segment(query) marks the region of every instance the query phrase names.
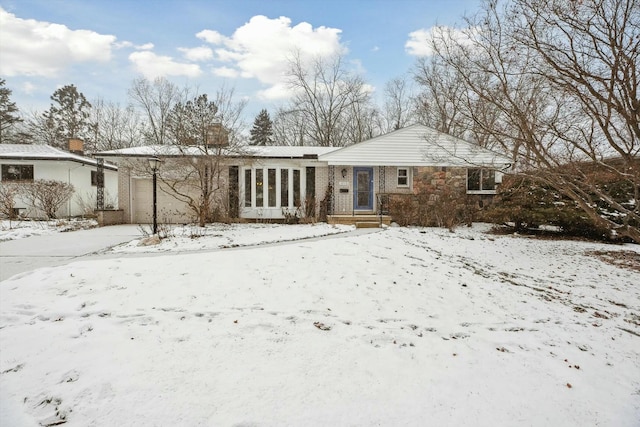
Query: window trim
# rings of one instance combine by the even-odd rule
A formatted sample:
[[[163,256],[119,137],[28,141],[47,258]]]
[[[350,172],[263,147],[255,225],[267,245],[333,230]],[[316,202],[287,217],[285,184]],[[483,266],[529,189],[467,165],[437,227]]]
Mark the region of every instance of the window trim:
[[[396,179],[396,186],[402,188],[410,188],[411,178],[411,168],[407,167],[399,167],[397,168]],[[401,178],[407,179],[405,184],[401,184],[400,182]],[[406,171],[406,175],[401,177],[400,172],[402,170]]]
[[[90,173],[91,177],[90,175],[91,186],[93,187],[97,187],[98,185],[99,180],[98,176],[99,172],[96,170],[91,170]],[[103,173],[103,187],[104,185],[104,171]]]
[[[280,212],[284,209],[294,209],[303,206],[307,189],[305,180],[307,179],[304,167],[275,165],[271,166],[253,167],[249,166],[241,167],[242,175],[239,186],[244,202],[242,208],[245,212],[252,211],[275,211]],[[269,171],[275,172],[273,188],[275,199],[270,198],[269,183]],[[258,203],[262,195],[262,206]],[[262,179],[262,186],[257,185]],[[286,184],[286,188],[281,187]]]
[[[35,169],[33,164],[2,164],[1,171],[1,180],[8,182],[33,182],[34,178],[34,169]],[[20,168],[20,179],[14,179],[9,176],[9,168],[13,168]],[[22,172],[22,168],[30,169],[30,178],[22,178],[23,173]]]
[[[490,194],[492,195],[497,194],[497,186],[499,183],[496,176],[496,171],[492,169],[479,167],[477,168],[467,168],[466,177],[466,190],[467,194]],[[479,175],[478,180],[479,189],[475,190],[469,190],[469,176],[472,171],[479,171]],[[485,173],[489,172],[493,172],[494,176],[493,181],[493,188],[489,189],[484,189],[483,184],[485,180]]]

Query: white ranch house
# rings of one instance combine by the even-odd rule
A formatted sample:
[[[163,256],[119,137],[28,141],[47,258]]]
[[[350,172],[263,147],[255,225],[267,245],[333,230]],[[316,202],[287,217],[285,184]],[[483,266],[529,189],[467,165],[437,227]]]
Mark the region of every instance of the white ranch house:
[[[36,180],[55,180],[72,184],[75,190],[74,194],[68,202],[64,204],[57,213],[57,217],[79,216],[89,214],[88,210],[96,208],[97,183],[97,160],[62,150],[46,145],[14,144],[0,144],[0,166],[1,172],[0,185],[9,184],[28,184]],[[105,207],[116,208],[118,203],[118,179],[117,166],[110,163],[104,162],[104,183]],[[17,197],[15,207],[16,213],[22,215],[30,217],[42,218],[43,214],[27,204],[23,198]]]
[[[228,212],[229,216],[254,220],[268,219],[279,220],[296,212],[300,215],[317,214],[323,208],[331,216],[380,215],[382,195],[410,194],[425,186],[433,186],[434,191],[452,181],[462,182],[468,195],[480,198],[494,196],[503,172],[511,166],[507,157],[421,125],[414,125],[403,129],[346,147],[276,146],[245,147],[241,153],[220,151],[220,195],[216,202]],[[155,156],[163,160],[159,174],[177,174],[178,162],[203,155],[197,147],[145,146],[103,152],[96,155],[119,165],[119,209],[123,210],[125,223],[150,223],[152,216],[152,180],[146,160]],[[166,186],[159,183],[157,208],[159,221],[171,223],[188,223],[196,220],[185,204],[174,197]]]

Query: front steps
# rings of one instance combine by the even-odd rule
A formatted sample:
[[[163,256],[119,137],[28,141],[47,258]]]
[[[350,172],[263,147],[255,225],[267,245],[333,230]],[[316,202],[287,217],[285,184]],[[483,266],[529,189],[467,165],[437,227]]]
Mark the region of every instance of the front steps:
[[[387,215],[363,214],[356,214],[354,215],[328,215],[327,222],[331,224],[354,225],[358,228],[378,228],[382,224],[389,226],[391,222],[391,217]]]

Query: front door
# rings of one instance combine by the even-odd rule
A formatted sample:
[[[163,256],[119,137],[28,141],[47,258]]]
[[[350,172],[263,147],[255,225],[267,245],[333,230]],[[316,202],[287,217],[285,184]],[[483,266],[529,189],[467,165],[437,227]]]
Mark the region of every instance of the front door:
[[[354,167],[354,210],[373,210],[373,168],[369,167]]]

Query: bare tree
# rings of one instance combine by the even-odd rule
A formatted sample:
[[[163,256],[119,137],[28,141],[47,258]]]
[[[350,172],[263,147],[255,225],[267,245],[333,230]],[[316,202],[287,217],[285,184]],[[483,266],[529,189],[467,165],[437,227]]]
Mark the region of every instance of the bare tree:
[[[414,68],[414,78],[423,90],[416,98],[416,107],[420,122],[439,131],[463,138],[469,123],[462,111],[466,104],[464,100],[465,92],[465,86],[458,74],[440,60],[438,56],[423,57],[418,59]]]
[[[542,0],[531,2],[515,0],[513,11],[523,18],[515,22],[514,41],[532,51],[537,60],[531,73],[545,78],[556,92],[573,100],[575,121],[567,133],[567,126],[555,127],[551,130],[569,151],[569,174],[557,174],[565,194],[578,203],[597,224],[609,227],[640,243],[640,90],[640,0],[588,0],[569,2]],[[589,184],[589,170],[583,167],[585,160],[610,174],[616,179],[626,181],[634,190],[632,207],[619,202],[608,188]],[[604,204],[606,208],[624,217],[623,225],[616,224],[593,209],[594,202]],[[537,149],[538,157],[548,160],[551,156]]]
[[[57,211],[71,198],[74,193],[74,188],[72,184],[54,180],[36,180],[31,183],[26,183],[21,186],[21,194],[28,204],[44,213],[48,219],[53,219],[57,218]]]
[[[273,123],[274,143],[278,145],[299,146],[303,146],[307,144],[311,144],[307,137],[308,132],[307,129],[308,124],[305,119],[302,111],[296,109],[280,108],[276,113]]]
[[[188,90],[182,90],[172,83],[163,77],[158,77],[152,82],[142,77],[134,80],[129,91],[129,95],[134,104],[140,108],[146,120],[145,138],[148,143],[159,145],[171,144],[173,141],[170,140],[167,129],[169,116],[175,105],[179,102],[184,102]]]
[[[242,114],[246,102],[234,100],[234,90],[224,87],[217,91],[214,100],[210,100],[206,94],[197,95],[186,102],[176,102],[166,116],[164,125],[165,141],[172,141],[178,155],[167,160],[167,164],[160,170],[158,176],[162,184],[161,190],[178,200],[186,204],[202,226],[219,218],[226,213],[215,207],[225,207],[226,195],[224,182],[228,156],[241,152],[243,145],[242,129],[244,125]],[[161,148],[157,155],[164,154]]]
[[[433,46],[437,62],[455,82],[463,84],[459,96],[447,99],[451,104],[445,112],[458,114],[487,145],[499,144],[518,161],[520,172],[570,198],[599,226],[640,242],[638,202],[624,203],[615,198],[609,186],[597,184],[592,174],[606,172],[613,180],[625,182],[634,194],[630,197],[637,202],[640,190],[640,174],[638,169],[639,137],[638,63],[640,52],[640,13],[638,0],[585,0],[578,2],[551,0],[517,0],[502,7],[495,1],[487,1],[478,15],[467,19],[467,28],[462,39],[451,32],[440,32],[434,37]],[[432,79],[438,77],[433,72],[427,75]],[[615,217],[625,219],[621,225]]]
[[[382,113],[385,127],[381,130],[385,133],[403,128],[415,122],[415,118],[416,108],[411,91],[410,84],[405,78],[394,78],[386,83],[384,90],[384,104]]]
[[[289,84],[294,93],[290,106],[285,109],[302,117],[305,124],[304,128],[300,129],[304,136],[305,144],[324,146],[342,146],[359,141],[350,140],[347,130],[347,125],[350,121],[363,119],[358,115],[362,112],[361,105],[368,104],[370,97],[370,90],[361,77],[349,71],[343,63],[343,57],[337,56],[329,59],[317,57],[310,64],[306,64],[298,53],[291,59],[288,77]]]
[[[26,115],[24,123],[22,127],[23,128],[21,141],[34,144],[44,144],[53,146],[56,145],[58,139],[57,131],[54,123],[51,119],[46,117],[39,112],[35,111],[29,111]]]
[[[132,105],[122,107],[116,103],[108,102],[102,99],[98,99],[93,102],[93,106],[90,117],[92,125],[92,137],[97,151],[111,150],[135,146],[140,144],[144,137],[144,130],[142,121],[139,114]]]

